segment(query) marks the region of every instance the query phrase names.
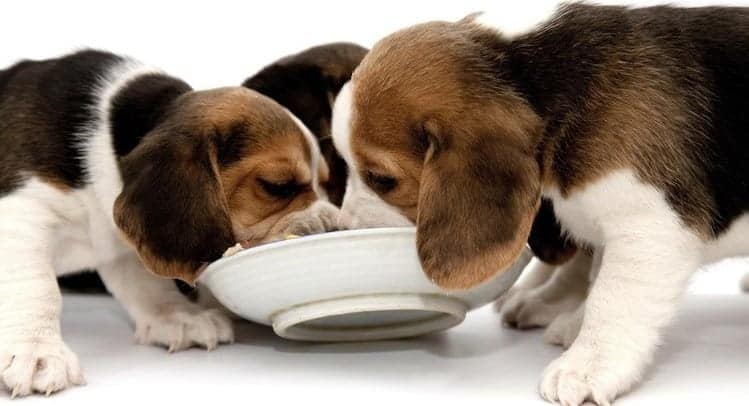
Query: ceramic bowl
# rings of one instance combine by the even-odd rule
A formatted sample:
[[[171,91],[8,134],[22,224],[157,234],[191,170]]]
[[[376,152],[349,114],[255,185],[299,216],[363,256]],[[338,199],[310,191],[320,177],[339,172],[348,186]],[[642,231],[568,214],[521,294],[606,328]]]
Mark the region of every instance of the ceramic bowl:
[[[416,251],[416,233],[414,228],[375,228],[333,232],[277,242],[255,247],[212,263],[199,278],[198,283],[206,285],[220,302],[237,315],[252,321],[272,326],[277,335],[288,339],[314,341],[353,341],[387,339],[415,336],[446,329],[461,323],[468,311],[492,301],[508,290],[533,256],[527,249],[510,268],[477,287],[464,291],[446,291],[431,282],[422,271]]]

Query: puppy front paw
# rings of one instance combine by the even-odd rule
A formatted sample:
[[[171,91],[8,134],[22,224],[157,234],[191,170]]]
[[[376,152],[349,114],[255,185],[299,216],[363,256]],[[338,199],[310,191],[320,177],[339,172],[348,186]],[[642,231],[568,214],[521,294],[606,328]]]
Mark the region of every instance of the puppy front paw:
[[[536,288],[519,290],[505,301],[501,308],[503,323],[511,328],[525,329],[547,326],[560,315],[576,309],[584,299],[584,292],[571,288],[559,285],[543,285]]]
[[[321,233],[334,230],[338,228],[338,221],[339,209],[330,203],[322,201],[319,201],[314,203],[307,209],[291,213],[280,220],[273,227],[268,234],[271,240],[276,239],[280,236],[289,235],[307,235]]]
[[[543,374],[539,388],[540,395],[549,402],[566,406],[577,406],[582,405],[586,402],[593,402],[600,406],[609,405],[620,394],[630,389],[639,379],[642,367],[639,363],[625,357],[608,357],[605,351],[596,350],[575,344],[561,356],[547,367]]]
[[[0,369],[2,382],[13,398],[38,393],[48,395],[72,386],[85,384],[85,380],[77,357],[61,339],[61,337],[46,339],[35,338],[31,339],[22,339],[0,340]]]
[[[547,326],[563,310],[556,303],[548,303],[542,299],[535,289],[531,289],[518,292],[506,300],[501,309],[503,324],[510,327],[520,329],[526,329]]]
[[[549,344],[562,346],[564,348],[569,348],[576,338],[582,325],[584,310],[584,301],[576,310],[563,313],[556,317],[546,329],[543,336],[545,342]]]
[[[233,329],[231,321],[223,312],[217,309],[205,309],[199,306],[182,304],[177,306],[169,306],[156,313],[142,317],[136,321],[135,339],[138,344],[156,345],[167,348],[169,352],[181,351],[196,346],[210,350],[214,349],[220,344],[233,342],[234,338]]]
[[[528,290],[532,290],[529,288],[525,288],[514,286],[504,294],[497,299],[493,304],[493,309],[497,312],[502,313],[505,307],[505,303],[516,300],[515,297],[523,293]]]

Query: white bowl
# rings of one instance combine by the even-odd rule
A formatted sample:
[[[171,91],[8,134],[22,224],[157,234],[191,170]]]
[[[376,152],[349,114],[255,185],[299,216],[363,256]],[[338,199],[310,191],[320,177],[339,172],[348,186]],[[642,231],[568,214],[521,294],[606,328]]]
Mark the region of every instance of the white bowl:
[[[508,290],[532,256],[527,249],[509,269],[486,282],[468,291],[445,291],[429,281],[421,269],[416,249],[414,228],[376,228],[334,232],[281,241],[252,248],[212,263],[199,278],[198,282],[207,286],[221,303],[238,315],[255,322],[270,325],[279,336],[290,339],[313,341],[350,341],[388,339],[420,335],[449,328],[462,322],[467,311],[492,301]]]

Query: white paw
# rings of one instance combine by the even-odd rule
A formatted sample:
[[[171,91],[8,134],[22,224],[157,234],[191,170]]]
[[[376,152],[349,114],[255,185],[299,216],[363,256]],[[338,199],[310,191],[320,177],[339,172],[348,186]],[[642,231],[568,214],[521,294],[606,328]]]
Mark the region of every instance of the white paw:
[[[0,342],[0,361],[1,381],[12,397],[25,396],[35,392],[47,395],[75,385],[84,385],[85,381],[77,357],[60,338],[40,340],[41,339]]]
[[[543,284],[541,287],[521,290],[506,300],[501,309],[503,322],[504,324],[513,328],[524,329],[548,326],[559,315],[575,309],[583,299],[581,295],[574,291],[564,292],[557,292],[556,297],[550,298],[548,292],[549,287]]]
[[[549,344],[562,346],[564,348],[568,348],[571,346],[578,334],[582,325],[584,310],[584,301],[577,309],[558,315],[549,325],[544,332],[544,341]]]
[[[183,304],[172,307],[155,315],[144,317],[136,321],[135,339],[138,344],[151,344],[165,347],[171,352],[179,351],[195,346],[201,347],[212,350],[222,343],[231,343],[234,338],[231,320],[221,311],[217,309],[207,309],[197,306],[189,306]]]
[[[283,236],[291,234],[296,235],[307,235],[326,232],[338,228],[338,223],[339,209],[335,206],[328,202],[323,201],[319,201],[314,203],[306,209],[288,214],[277,222],[268,233],[269,240],[273,240]]]
[[[527,288],[513,287],[496,300],[493,305],[494,306],[494,310],[501,313],[504,307],[507,302],[515,300],[514,297],[520,294],[525,291],[531,290]]]
[[[600,351],[591,350],[577,344],[548,366],[543,374],[539,388],[540,395],[547,401],[565,406],[578,406],[590,401],[600,406],[609,405],[620,394],[628,390],[638,381],[641,371],[641,366],[629,359],[621,357],[604,357]]]
[[[535,290],[529,290],[520,292],[509,299],[505,302],[502,308],[502,319],[504,324],[511,327],[521,329],[525,329],[537,327],[543,327],[549,324],[557,315],[559,311],[553,304],[547,303],[541,299]]]

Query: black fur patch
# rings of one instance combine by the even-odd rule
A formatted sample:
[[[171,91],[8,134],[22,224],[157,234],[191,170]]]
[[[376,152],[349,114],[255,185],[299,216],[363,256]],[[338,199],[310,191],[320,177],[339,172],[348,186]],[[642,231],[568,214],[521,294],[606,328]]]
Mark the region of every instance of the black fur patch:
[[[60,58],[41,61],[24,61],[0,73],[0,177],[0,196],[8,193],[20,184],[22,172],[30,173],[65,187],[80,188],[85,183],[81,142],[86,129],[95,123],[97,117],[93,114],[98,82],[107,69],[122,60],[118,56],[104,52],[88,50]]]
[[[248,135],[247,123],[239,121],[230,126],[225,133],[217,133],[214,138],[215,139],[217,158],[219,164],[223,169],[239,161],[246,153],[252,140]]]
[[[61,288],[68,291],[78,293],[103,294],[107,294],[108,292],[100,276],[94,271],[83,271],[85,272],[75,273],[58,277],[58,283]]]
[[[111,105],[110,124],[116,156],[124,156],[134,149],[148,132],[156,126],[172,101],[180,95],[190,91],[191,87],[183,81],[163,74],[153,74],[141,75],[133,80],[120,90],[113,99]]]
[[[547,199],[542,199],[541,205],[533,223],[528,239],[528,243],[535,256],[545,263],[556,265],[562,264],[568,261],[577,251],[577,246],[566,238],[554,213],[552,202]]]

